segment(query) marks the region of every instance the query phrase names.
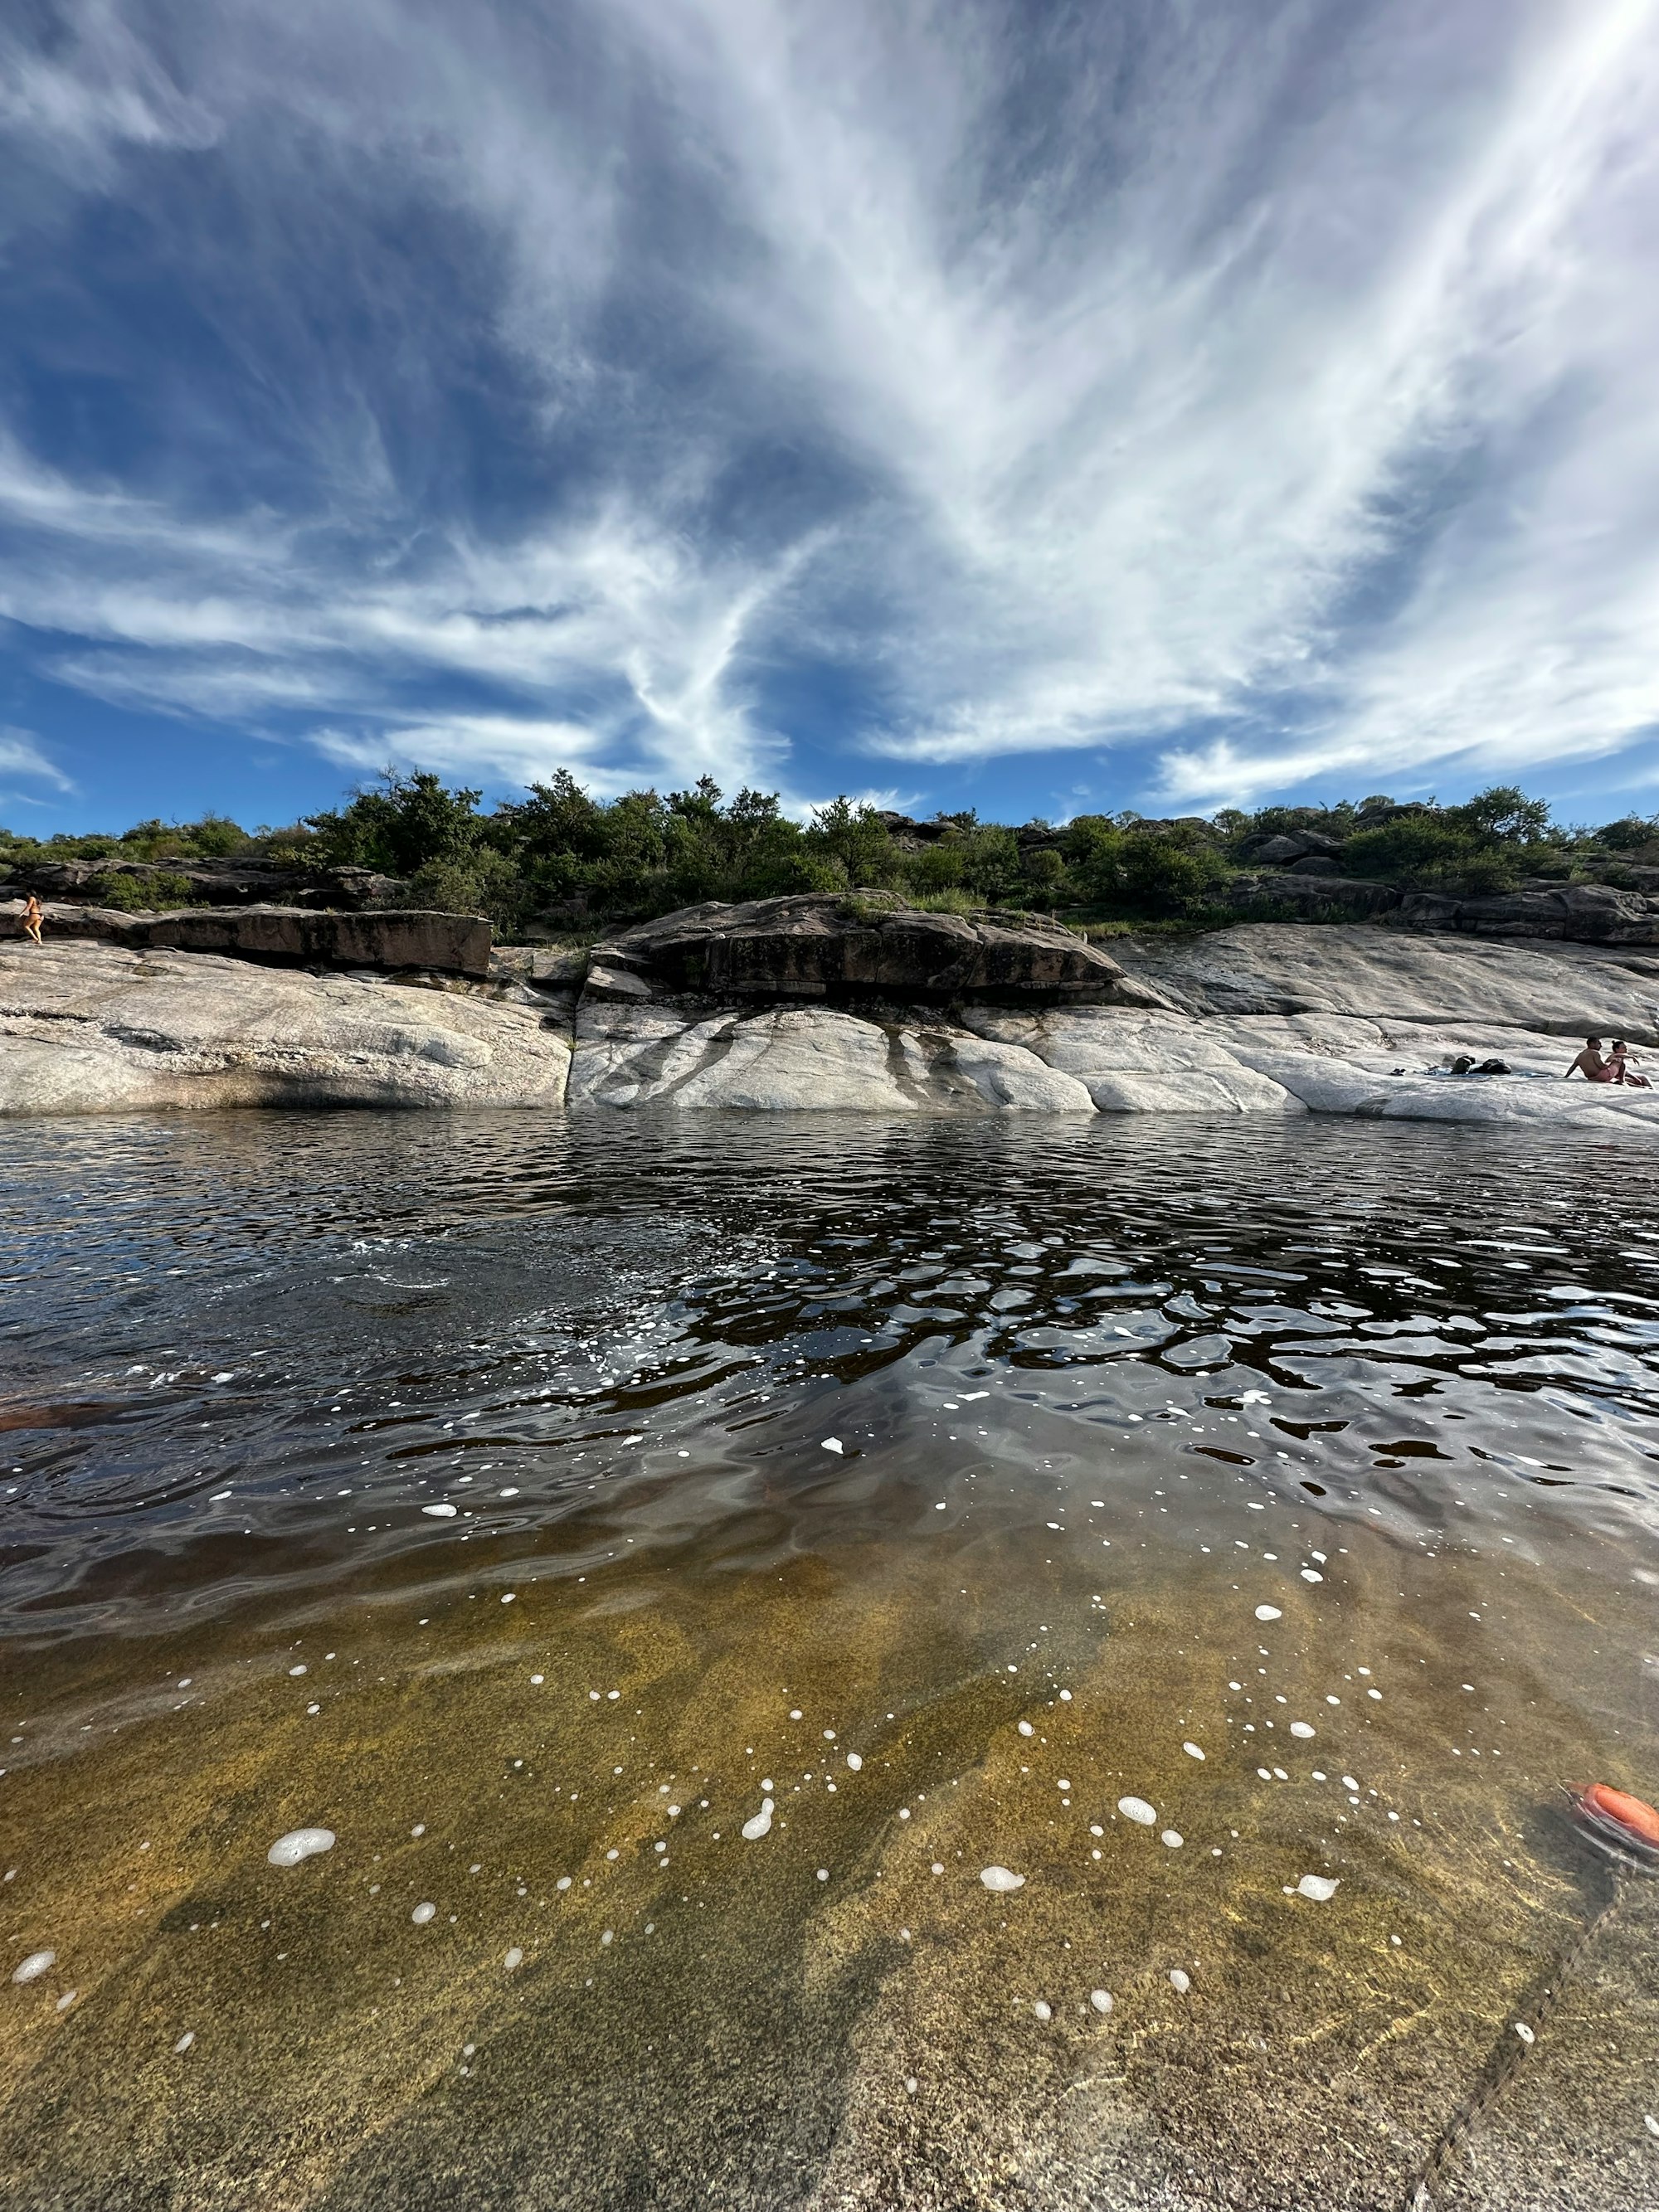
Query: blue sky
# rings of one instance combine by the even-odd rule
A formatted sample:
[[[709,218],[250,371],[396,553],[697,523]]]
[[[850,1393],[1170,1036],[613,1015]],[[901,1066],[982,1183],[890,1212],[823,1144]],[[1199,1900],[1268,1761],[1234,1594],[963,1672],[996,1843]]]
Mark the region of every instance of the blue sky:
[[[496,794],[567,765],[599,793],[696,778],[778,789],[798,808],[844,790],[922,812],[969,805],[1003,819],[1132,805],[1151,813],[1381,791],[1446,797],[1517,779],[1580,820],[1659,806],[1658,0],[21,0],[0,37],[0,822],[37,833],[216,810],[281,823],[388,763],[430,767]]]

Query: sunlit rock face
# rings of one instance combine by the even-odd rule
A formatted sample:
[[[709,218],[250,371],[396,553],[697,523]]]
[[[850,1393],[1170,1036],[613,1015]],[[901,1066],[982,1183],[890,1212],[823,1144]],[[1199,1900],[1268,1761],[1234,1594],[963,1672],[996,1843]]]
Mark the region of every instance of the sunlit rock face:
[[[1194,1015],[1335,1014],[1382,1023],[1496,1024],[1581,1038],[1589,1031],[1659,1043],[1659,951],[1581,946],[1540,939],[1501,943],[1434,936],[1368,925],[1249,924],[1187,939],[1121,940],[1119,957],[1133,975]]]
[[[572,1106],[638,1107],[665,1102],[684,1108],[722,1107],[792,1111],[861,1110],[892,1113],[1018,1111],[1092,1113],[1094,1103],[1085,1084],[1018,1047],[945,1024],[880,1022],[823,1007],[774,1010],[750,1016],[727,1010],[690,1022],[671,1008],[586,1001],[580,1012],[569,1096]]]
[[[1417,937],[1373,927],[1250,926],[1182,941],[1124,942],[1127,974],[1103,960],[1111,1004],[1066,1000],[1064,944],[1049,961],[1046,933],[1021,932],[1026,984],[968,988],[939,1005],[884,987],[809,986],[804,973],[893,959],[895,974],[943,977],[945,952],[931,967],[816,927],[831,901],[772,901],[766,908],[809,908],[802,931],[763,940],[795,980],[767,1000],[750,966],[742,988],[673,988],[661,971],[734,959],[763,941],[703,925],[761,909],[694,909],[600,949],[578,975],[549,984],[414,988],[366,975],[325,977],[172,951],[143,953],[91,942],[0,946],[0,1112],[22,1114],[248,1104],[708,1109],[967,1115],[1000,1114],[1344,1115],[1596,1129],[1659,1125],[1659,1091],[1562,1080],[1574,1045],[1590,1031],[1643,1044],[1659,1036],[1659,956],[1544,943],[1501,945]],[[1006,952],[970,930],[951,953],[969,974],[990,974]],[[1455,1073],[1459,1064],[1499,1063],[1494,1074]],[[1056,930],[1079,957],[1092,949]]]
[[[568,1036],[535,1007],[481,996],[268,969],[238,961],[177,952],[140,953],[94,943],[48,943],[45,947],[0,945],[0,1114],[76,1113],[160,1108],[324,1104],[441,1108],[562,1105],[570,1054]]]
[[[981,1034],[1030,1054],[1083,1085],[1093,1105],[1101,1112],[1168,1112],[1193,1115],[1304,1111],[1303,1102],[1284,1085],[1239,1060],[1210,1026],[1175,1014],[1083,1009],[1030,1014],[988,1011],[966,1017]]]

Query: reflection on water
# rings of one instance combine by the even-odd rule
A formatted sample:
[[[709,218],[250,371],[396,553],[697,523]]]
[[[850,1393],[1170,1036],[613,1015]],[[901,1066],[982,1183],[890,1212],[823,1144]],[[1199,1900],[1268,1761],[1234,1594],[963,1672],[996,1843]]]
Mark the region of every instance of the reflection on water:
[[[1652,2057],[1659,1890],[1607,1864],[1568,1823],[1559,1784],[1599,1779],[1655,1795],[1656,1170],[1646,1152],[1410,1126],[892,1125],[712,1117],[655,1123],[252,1115],[15,1127],[0,1209],[11,1267],[0,1405],[2,1968],[56,1955],[0,1995],[8,2200],[28,2206],[962,2206],[1401,2204],[1460,2111],[1479,2120],[1433,2182],[1449,2203],[1651,2205],[1659,2192],[1659,2084]],[[278,1836],[320,1825],[337,1841],[293,1867],[267,1862]]]

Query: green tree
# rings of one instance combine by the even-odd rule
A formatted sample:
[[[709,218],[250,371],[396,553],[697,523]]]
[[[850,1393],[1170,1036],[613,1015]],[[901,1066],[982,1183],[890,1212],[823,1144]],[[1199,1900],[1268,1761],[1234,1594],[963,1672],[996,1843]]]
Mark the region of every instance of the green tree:
[[[854,804],[843,794],[824,805],[813,809],[813,820],[802,839],[810,852],[835,864],[849,888],[885,887],[900,879],[900,858],[889,831],[876,811],[865,804]]]
[[[306,817],[307,825],[317,835],[317,857],[333,865],[362,865],[409,878],[428,862],[464,860],[477,850],[484,827],[477,811],[479,790],[446,787],[435,774],[422,771],[408,775],[388,767],[374,787],[358,788],[345,808]]]

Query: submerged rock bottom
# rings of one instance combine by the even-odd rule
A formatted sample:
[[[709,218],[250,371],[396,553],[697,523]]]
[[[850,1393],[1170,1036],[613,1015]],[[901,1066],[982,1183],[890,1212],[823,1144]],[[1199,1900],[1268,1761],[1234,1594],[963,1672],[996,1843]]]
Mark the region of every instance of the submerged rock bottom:
[[[1399,1548],[1357,1527],[1339,1579],[1260,1631],[1229,1559],[1175,1576],[1161,1559],[1102,1600],[1034,1544],[962,1550],[933,1575],[875,1544],[711,1580],[618,1565],[579,1587],[521,1565],[503,1613],[500,1578],[314,1607],[301,1640],[245,1626],[172,1638],[135,1685],[130,1664],[39,1683],[32,1741],[9,1780],[15,1942],[55,1954],[0,2007],[0,2177],[19,2212],[256,2203],[278,2212],[616,2208],[1395,2208],[1522,2025],[1540,2024],[1516,2075],[1448,2177],[1447,2202],[1484,2209],[1650,2204],[1654,1959],[1659,1955],[1659,1884],[1636,1885],[1549,2004],[1545,1994],[1609,1897],[1613,1876],[1551,1805],[1562,1762],[1635,1757],[1552,1699],[1551,1665],[1604,1689],[1607,1618],[1529,1581],[1536,1617],[1483,1710],[1453,1710],[1485,1653],[1453,1588],[1402,1592]],[[307,1856],[271,1851],[295,1824],[325,1821],[333,1841]],[[1315,1715],[1316,1740],[1292,1741],[1285,1715]]]

